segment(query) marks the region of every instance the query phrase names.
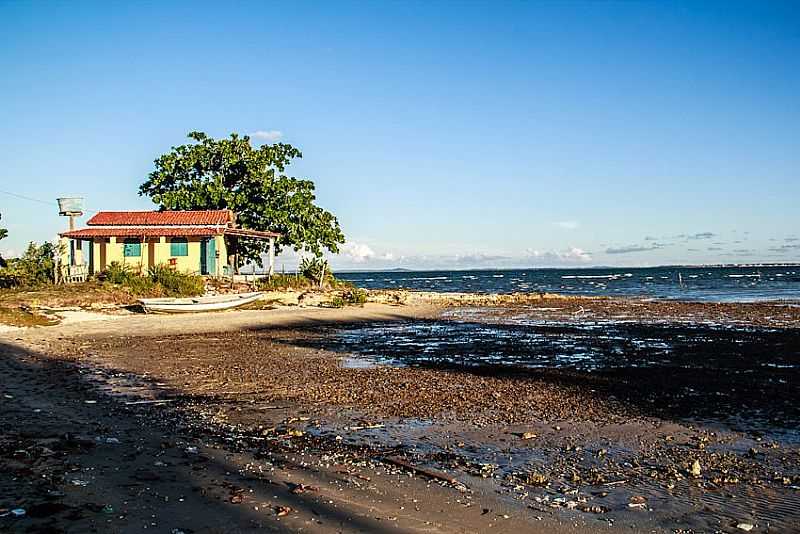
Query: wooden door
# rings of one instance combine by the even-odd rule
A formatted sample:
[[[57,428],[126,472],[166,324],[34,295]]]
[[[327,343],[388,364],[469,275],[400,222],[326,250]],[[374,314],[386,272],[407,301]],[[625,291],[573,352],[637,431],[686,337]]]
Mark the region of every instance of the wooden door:
[[[216,276],[216,242],[214,238],[209,238],[207,248],[207,258],[206,262],[207,270],[207,274],[214,276]]]
[[[205,275],[216,274],[216,255],[215,242],[214,238],[205,238],[201,240],[200,263],[200,274]]]
[[[155,249],[156,243],[152,241],[151,240],[148,244],[148,268],[150,268],[155,267]]]

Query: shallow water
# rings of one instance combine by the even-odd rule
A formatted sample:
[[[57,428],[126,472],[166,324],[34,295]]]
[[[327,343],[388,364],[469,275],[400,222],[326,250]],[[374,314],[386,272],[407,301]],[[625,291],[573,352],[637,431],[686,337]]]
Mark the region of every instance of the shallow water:
[[[439,367],[484,372],[495,367],[498,373],[534,373],[561,370],[586,377],[587,388],[599,378],[606,387],[604,394],[627,401],[645,415],[663,416],[721,425],[727,428],[759,433],[800,444],[800,393],[796,386],[800,381],[800,333],[795,329],[736,327],[713,324],[637,323],[629,321],[585,321],[546,323],[517,317],[505,323],[482,323],[469,310],[458,320],[423,320],[389,324],[377,323],[343,329],[324,341],[325,347],[347,354],[346,367],[376,365]]]
[[[567,294],[650,297],[699,301],[740,302],[787,299],[800,301],[800,266],[782,266],[778,267],[673,267],[639,268],[546,269],[466,271],[407,271],[336,273],[339,277],[353,282],[358,286],[371,289],[394,289],[403,288],[426,291],[445,292],[509,293],[516,292],[553,292]]]
[[[735,531],[740,522],[757,525],[756,531],[793,531],[800,516],[799,486],[751,482],[746,468],[735,483],[699,483],[690,477],[662,478],[664,471],[697,454],[698,436],[712,436],[707,452],[722,458],[748,458],[755,449],[765,471],[798,478],[798,465],[794,460],[800,439],[800,333],[794,328],[767,328],[706,322],[678,323],[663,320],[647,323],[624,319],[544,321],[523,310],[502,318],[476,307],[451,311],[445,320],[420,320],[394,324],[377,323],[341,329],[323,342],[326,348],[345,353],[348,364],[434,367],[471,372],[526,376],[557,381],[561,369],[570,385],[582,386],[601,396],[620,401],[644,418],[619,425],[558,423],[566,428],[542,422],[524,426],[539,436],[529,442],[519,440],[508,428],[461,430],[438,424],[421,425],[415,421],[400,422],[370,431],[368,439],[377,444],[411,443],[408,453],[435,468],[448,467],[499,483],[510,499],[526,501],[533,510],[558,511],[568,520],[587,506],[604,510],[596,519],[613,526],[672,531],[678,525],[687,532]],[[545,488],[526,483],[528,473],[542,473],[549,478]],[[646,500],[643,508],[630,508],[630,501],[637,498]],[[767,443],[780,444],[781,453],[770,453]],[[656,445],[641,447],[640,436]],[[724,462],[711,471],[722,473]],[[628,434],[628,443],[615,439]],[[599,472],[605,479],[591,480]],[[765,476],[756,469],[752,477]]]

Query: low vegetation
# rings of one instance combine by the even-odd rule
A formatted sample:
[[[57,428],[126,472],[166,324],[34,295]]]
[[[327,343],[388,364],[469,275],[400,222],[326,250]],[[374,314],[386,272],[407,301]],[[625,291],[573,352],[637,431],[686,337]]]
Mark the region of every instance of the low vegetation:
[[[301,261],[297,273],[292,275],[282,274],[275,274],[268,278],[261,279],[258,283],[258,288],[263,291],[286,290],[340,289],[353,287],[349,282],[336,279],[326,260],[319,258],[306,258]]]
[[[58,323],[58,319],[41,314],[32,312],[26,309],[20,308],[11,308],[0,306],[0,325],[6,325],[18,327],[41,326],[50,326]]]
[[[352,287],[342,291],[340,295],[336,295],[331,299],[330,304],[333,307],[339,308],[351,305],[363,306],[367,300],[367,292],[364,290],[356,287]]]
[[[84,283],[52,285],[46,285],[35,288],[18,287],[10,289],[0,290],[0,307],[15,308],[45,309],[52,308],[56,309],[128,305],[136,302],[135,296],[125,288],[108,283],[103,283],[96,280],[91,280]]]
[[[367,292],[348,281],[336,278],[330,268],[326,260],[319,258],[306,258],[301,261],[297,273],[292,275],[282,274],[276,274],[270,277],[261,279],[257,283],[258,289],[264,291],[295,291],[326,292],[328,298],[322,298],[322,305],[339,308],[350,305],[363,305],[367,300]]]
[[[318,288],[318,283],[301,276],[293,274],[275,274],[270,277],[259,279],[257,283],[257,288],[262,291],[284,291],[291,290],[304,291]]]
[[[298,269],[299,275],[313,282],[315,281],[322,287],[325,283],[325,282],[333,278],[333,274],[330,269],[327,261],[320,258],[311,257],[313,258],[304,258],[301,262]]]
[[[136,296],[161,296],[170,297],[193,296],[202,294],[205,289],[205,282],[202,276],[177,271],[163,264],[152,267],[145,274],[141,274],[122,264],[112,262],[107,269],[100,273],[98,278],[104,282],[124,287]]]
[[[5,260],[6,266],[0,270],[0,288],[13,288],[17,287],[34,288],[45,286],[53,283],[55,274],[55,259],[57,248],[54,244],[47,242],[40,245],[31,242],[22,256],[18,258]]]

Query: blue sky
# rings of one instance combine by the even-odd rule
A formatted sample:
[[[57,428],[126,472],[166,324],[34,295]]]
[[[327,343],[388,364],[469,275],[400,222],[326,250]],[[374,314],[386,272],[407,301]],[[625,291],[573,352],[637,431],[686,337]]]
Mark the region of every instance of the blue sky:
[[[135,193],[157,157],[197,129],[219,137],[238,131],[264,143],[277,139],[299,146],[305,155],[290,172],[317,182],[319,203],[338,215],[349,241],[334,265],[340,268],[429,268],[800,261],[800,10],[794,2],[532,2],[212,3],[0,2],[0,190],[49,202],[66,193],[83,195],[90,209],[149,209],[153,204]],[[66,224],[51,206],[0,193],[1,225],[10,230],[0,252],[18,253],[28,241],[51,239]]]

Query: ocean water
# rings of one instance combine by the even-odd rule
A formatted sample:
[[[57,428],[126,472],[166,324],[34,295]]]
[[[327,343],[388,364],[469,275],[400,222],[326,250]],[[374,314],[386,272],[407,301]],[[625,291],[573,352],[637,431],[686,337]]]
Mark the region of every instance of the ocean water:
[[[441,292],[507,293],[518,292],[552,292],[566,294],[649,297],[656,298],[719,302],[746,302],[772,300],[791,300],[800,302],[800,266],[760,267],[741,266],[721,267],[677,267],[560,269],[417,271],[356,272],[337,273],[338,277],[351,281],[360,287],[371,289],[406,289]]]

